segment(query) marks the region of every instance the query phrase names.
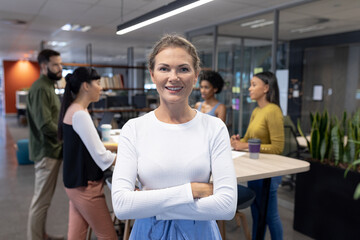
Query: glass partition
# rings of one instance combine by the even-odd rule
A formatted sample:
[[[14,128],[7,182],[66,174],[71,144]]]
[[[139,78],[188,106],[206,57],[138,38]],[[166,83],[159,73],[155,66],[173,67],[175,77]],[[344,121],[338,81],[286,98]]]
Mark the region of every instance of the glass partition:
[[[217,62],[217,70],[223,77],[226,83],[222,92],[216,97],[227,106],[227,124],[230,134],[238,134],[243,136],[247,129],[252,111],[258,105],[250,99],[248,89],[250,85],[250,81],[254,74],[264,71],[271,71],[272,59],[272,44],[274,17],[273,13],[265,14],[235,21],[229,24],[220,25],[208,31],[199,31],[199,35],[193,32],[189,33],[192,37],[189,39],[195,46],[198,50],[204,68],[209,69],[214,68],[213,61]],[[276,69],[281,71],[276,71],[277,76],[282,78],[280,88],[281,102],[287,102],[288,64],[288,43],[285,41],[278,41],[276,57]],[[195,91],[192,95],[194,104],[201,99],[199,91]],[[284,114],[286,115],[287,105],[282,106]],[[213,42],[217,43],[216,48]],[[216,39],[213,37],[216,33]]]
[[[206,35],[201,35],[190,38],[192,43],[196,48],[201,61],[201,67],[205,69],[211,69],[212,67],[213,52],[214,44],[214,39],[213,34],[204,34]]]
[[[213,53],[214,43],[214,39],[213,34],[209,33],[207,34],[206,34],[195,36],[190,39],[189,39],[196,48],[201,62],[201,68],[211,70],[212,68]],[[189,102],[190,106],[194,107],[194,106],[198,101],[202,101],[199,87],[199,83],[197,83],[194,87],[194,89],[189,99]]]

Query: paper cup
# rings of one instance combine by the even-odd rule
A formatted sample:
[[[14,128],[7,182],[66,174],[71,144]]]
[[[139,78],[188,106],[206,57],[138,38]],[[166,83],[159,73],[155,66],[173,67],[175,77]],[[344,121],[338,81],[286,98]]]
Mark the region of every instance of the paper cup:
[[[103,124],[102,123],[101,128],[102,141],[110,141],[110,131],[112,127],[110,124]]]
[[[258,159],[259,158],[259,154],[260,150],[261,140],[259,139],[252,138],[254,139],[249,139],[248,141],[249,151],[250,155],[249,153],[250,158],[254,159]]]

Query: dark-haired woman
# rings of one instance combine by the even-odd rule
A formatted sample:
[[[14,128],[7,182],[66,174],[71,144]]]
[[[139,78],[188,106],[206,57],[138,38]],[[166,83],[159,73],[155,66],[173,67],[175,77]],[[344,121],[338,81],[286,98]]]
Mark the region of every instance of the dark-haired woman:
[[[263,72],[255,75],[251,80],[251,84],[249,90],[251,99],[257,101],[257,107],[253,110],[248,128],[244,137],[241,140],[237,134],[237,136],[233,135],[231,138],[231,145],[236,150],[248,149],[248,139],[253,138],[257,138],[261,140],[261,146],[260,153],[282,154],[284,143],[284,136],[283,117],[282,112],[279,106],[279,91],[276,76],[270,72]],[[271,182],[267,214],[266,223],[269,227],[271,235],[271,239],[276,240],[283,239],[283,232],[281,220],[277,208],[277,191],[278,187],[281,182],[281,176],[272,178]],[[256,195],[256,199],[252,205],[251,209],[253,220],[253,233],[252,238],[256,240],[256,234],[261,196],[262,185],[263,181],[262,180],[248,181],[248,187],[255,191]]]
[[[224,123],[226,119],[226,109],[225,105],[221,103],[216,99],[215,94],[220,93],[224,85],[224,81],[220,74],[214,71],[207,70],[200,72],[199,77],[200,89],[201,95],[204,100],[203,102],[197,102],[194,107],[199,111],[220,118]]]
[[[103,191],[103,171],[110,167],[114,163],[116,155],[106,150],[100,139],[87,109],[90,103],[98,101],[102,89],[100,85],[100,77],[94,69],[79,67],[73,73],[66,76],[66,84],[64,96],[61,108],[58,128],[59,132],[59,138],[63,140],[63,181],[65,186],[65,190],[69,198],[69,211],[68,240],[73,240],[86,239],[87,231],[89,225],[93,230],[98,239],[117,239],[116,233],[113,226]]]

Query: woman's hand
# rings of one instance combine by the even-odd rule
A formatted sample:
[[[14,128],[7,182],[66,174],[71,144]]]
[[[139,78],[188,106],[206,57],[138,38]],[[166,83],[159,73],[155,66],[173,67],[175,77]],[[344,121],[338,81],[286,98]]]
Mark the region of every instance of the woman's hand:
[[[199,198],[207,197],[213,194],[213,184],[209,183],[201,183],[193,182],[195,183],[191,183],[192,192],[193,196],[194,199]]]
[[[230,140],[231,142],[231,146],[236,150],[241,150],[248,149],[248,143],[245,142],[241,142],[240,139],[239,135],[233,135]]]
[[[231,141],[236,140],[240,140],[240,135],[238,134],[234,135],[231,136]]]

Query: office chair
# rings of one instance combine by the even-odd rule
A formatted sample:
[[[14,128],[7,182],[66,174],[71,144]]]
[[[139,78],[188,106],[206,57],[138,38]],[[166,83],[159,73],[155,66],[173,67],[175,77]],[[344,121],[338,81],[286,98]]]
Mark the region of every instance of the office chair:
[[[283,156],[292,157],[297,159],[301,159],[301,153],[300,146],[297,140],[296,128],[289,116],[285,116],[284,119],[284,149],[282,154]],[[281,185],[284,186],[289,186],[290,188],[290,192],[295,186],[295,174],[290,174],[292,175],[285,176],[282,181]]]
[[[244,231],[245,236],[247,240],[251,240],[251,235],[248,224],[247,223],[246,216],[241,210],[248,208],[253,202],[256,196],[254,191],[247,187],[241,185],[237,185],[238,189],[238,194],[237,209],[235,215],[236,222],[238,227],[242,227]],[[226,232],[225,225],[225,221],[221,220],[217,221],[221,236],[224,240],[226,238],[225,233]]]
[[[282,155],[290,157],[293,157],[297,159],[300,159],[300,146],[298,142],[296,137],[297,137],[295,132],[291,126],[287,125],[285,125],[284,128],[284,149]]]
[[[238,203],[236,212],[235,217],[237,224],[238,227],[242,226],[244,231],[245,236],[247,240],[251,240],[251,236],[249,228],[247,223],[246,216],[243,212],[239,211],[250,207],[254,200],[256,195],[254,191],[249,188],[245,187],[241,185],[238,185],[238,191],[244,194],[238,198]]]

